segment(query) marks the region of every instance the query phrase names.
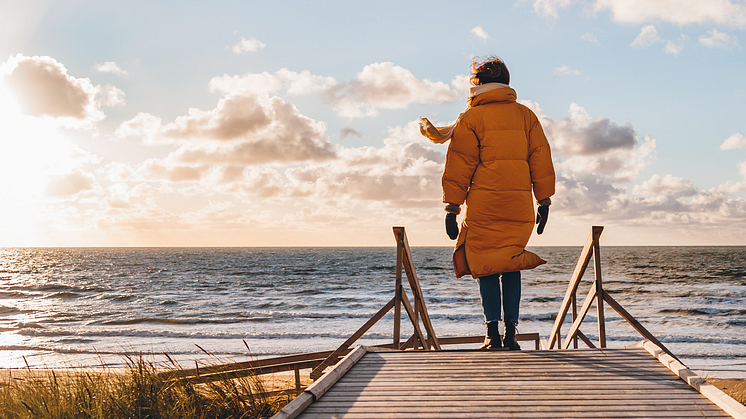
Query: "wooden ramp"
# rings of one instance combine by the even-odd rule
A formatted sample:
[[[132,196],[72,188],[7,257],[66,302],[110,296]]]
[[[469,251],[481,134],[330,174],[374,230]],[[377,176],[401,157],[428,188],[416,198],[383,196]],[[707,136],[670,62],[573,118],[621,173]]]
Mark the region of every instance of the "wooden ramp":
[[[630,349],[582,349],[511,352],[503,351],[383,351],[360,346],[274,417],[279,418],[481,418],[494,417],[517,418],[701,418],[746,417],[744,407],[686,369],[667,368],[662,362],[678,363],[654,345],[646,342]],[[714,389],[707,397],[702,394]]]

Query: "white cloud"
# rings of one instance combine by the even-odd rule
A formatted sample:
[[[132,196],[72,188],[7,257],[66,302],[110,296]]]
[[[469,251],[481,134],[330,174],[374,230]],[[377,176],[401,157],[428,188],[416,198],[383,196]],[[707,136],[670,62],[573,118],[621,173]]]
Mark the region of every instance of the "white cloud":
[[[656,28],[654,25],[647,25],[643,26],[640,33],[630,45],[634,47],[647,47],[661,40]]]
[[[489,36],[485,30],[480,26],[477,26],[471,29],[471,33],[480,38],[484,40],[490,39],[489,38]]]
[[[232,51],[237,54],[240,54],[248,52],[255,52],[265,47],[266,44],[254,38],[247,39],[243,37],[241,37],[238,43],[231,48]]]
[[[111,73],[120,76],[124,76],[128,75],[128,72],[118,67],[116,63],[112,61],[108,61],[102,64],[96,63],[93,67],[93,69],[99,72],[106,73]]]
[[[575,2],[575,0],[533,0],[533,5],[534,11],[538,14],[546,17],[550,17],[555,19],[558,18],[558,9],[564,7],[568,6]]]
[[[720,145],[720,149],[724,150],[737,149],[742,148],[746,146],[746,138],[743,134],[739,133],[734,133]]]
[[[656,174],[648,180],[639,185],[634,185],[633,193],[641,195],[666,195],[676,197],[686,197],[695,195],[697,191],[694,187],[691,181],[668,174],[662,177]]]
[[[581,72],[575,69],[572,69],[565,65],[564,66],[556,68],[554,72],[554,76],[556,77],[569,75],[578,76],[582,74]]]
[[[126,102],[125,98],[126,94],[120,89],[110,84],[107,84],[102,87],[100,87],[98,92],[97,103],[102,106],[110,107],[124,105]]]
[[[210,90],[228,94],[272,94],[284,90],[290,95],[301,95],[328,90],[338,82],[332,77],[313,75],[307,69],[299,73],[283,68],[272,74],[267,72],[259,73],[249,73],[233,76],[225,75],[212,78],[209,83]]]
[[[0,66],[0,74],[4,74],[3,81],[15,98],[23,114],[39,117],[63,118],[75,124],[88,124],[102,120],[105,116],[97,105],[95,98],[102,88],[93,85],[88,78],[76,78],[67,74],[67,69],[53,58],[46,56],[27,57],[19,54],[10,58]]]
[[[664,50],[665,53],[673,55],[677,55],[684,49],[685,43],[688,38],[683,34],[679,36],[677,44],[669,40],[665,41],[665,45]]]
[[[664,47],[663,51],[668,54],[677,55],[684,49],[687,40],[687,36],[682,34],[678,37],[677,42],[669,40],[662,39],[659,35],[655,26],[656,25],[646,25],[641,28],[640,33],[630,45],[631,47],[645,48],[657,43],[664,43]]]
[[[434,82],[428,79],[418,79],[408,70],[389,62],[368,64],[352,81],[344,85],[339,85],[329,90],[329,99],[333,104],[335,111],[343,117],[353,118],[378,115],[378,109],[405,109],[410,103],[436,104],[458,100],[460,95],[447,84],[442,82]]]
[[[738,46],[738,43],[736,37],[723,32],[721,32],[715,29],[707,31],[707,35],[703,35],[699,37],[699,43],[704,46],[711,48],[729,48],[732,46]]]
[[[587,33],[583,35],[582,35],[580,39],[583,40],[584,40],[600,45],[597,35],[591,33]]]
[[[614,20],[620,23],[642,24],[656,21],[672,23],[678,25],[714,23],[742,28],[746,27],[746,5],[739,1],[733,2],[729,0],[710,0],[706,1],[684,0],[596,0],[594,7],[595,11],[610,11]]]
[[[468,96],[470,88],[472,87],[470,80],[470,76],[462,74],[463,75],[458,75],[454,77],[454,78],[451,82],[451,84],[457,92],[461,92],[464,96]]]

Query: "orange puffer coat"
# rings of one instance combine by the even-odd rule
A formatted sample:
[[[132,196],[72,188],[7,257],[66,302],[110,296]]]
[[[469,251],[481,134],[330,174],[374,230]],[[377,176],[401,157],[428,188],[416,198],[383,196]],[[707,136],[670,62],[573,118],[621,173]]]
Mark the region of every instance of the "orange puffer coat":
[[[444,202],[461,205],[466,201],[466,212],[454,255],[454,264],[458,278],[468,273],[477,278],[492,274],[529,269],[547,263],[534,253],[524,250],[535,225],[535,208],[532,195],[538,200],[547,199],[555,193],[555,175],[549,145],[538,118],[530,109],[516,102],[516,93],[512,88],[504,87],[482,93],[472,99],[470,107],[459,119],[449,146],[442,181]]]

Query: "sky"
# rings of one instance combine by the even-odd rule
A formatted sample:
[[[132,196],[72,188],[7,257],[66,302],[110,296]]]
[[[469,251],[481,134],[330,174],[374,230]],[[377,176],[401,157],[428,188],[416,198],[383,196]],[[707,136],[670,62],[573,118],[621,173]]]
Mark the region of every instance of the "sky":
[[[0,246],[393,246],[392,226],[405,226],[412,246],[451,246],[444,230],[441,179],[447,145],[433,144],[420,135],[417,122],[422,115],[437,124],[452,123],[465,108],[473,57],[498,56],[506,62],[518,100],[538,114],[552,147],[558,186],[544,235],[531,237],[530,246],[583,245],[592,225],[605,226],[602,245],[746,245],[746,2],[737,0],[542,0],[457,2],[345,1],[67,1],[2,0],[0,12]]]

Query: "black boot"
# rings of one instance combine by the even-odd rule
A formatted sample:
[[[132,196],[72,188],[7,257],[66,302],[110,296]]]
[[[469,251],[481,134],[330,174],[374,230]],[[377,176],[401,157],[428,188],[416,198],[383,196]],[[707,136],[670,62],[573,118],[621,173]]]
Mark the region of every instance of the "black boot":
[[[506,319],[505,324],[504,347],[510,350],[521,350],[521,349],[515,337],[516,331],[516,325],[518,324],[509,319]]]
[[[488,322],[486,328],[486,334],[485,339],[483,345],[478,349],[498,349],[502,348],[502,342],[498,327],[499,323],[498,321]]]

